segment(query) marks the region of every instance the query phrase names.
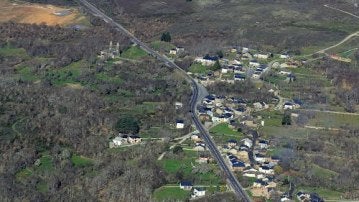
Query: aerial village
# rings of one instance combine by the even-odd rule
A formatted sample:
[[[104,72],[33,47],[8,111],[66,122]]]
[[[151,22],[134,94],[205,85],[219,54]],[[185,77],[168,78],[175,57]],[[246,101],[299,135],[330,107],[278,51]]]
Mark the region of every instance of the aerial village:
[[[288,197],[288,193],[277,190],[277,184],[276,173],[280,172],[281,168],[278,164],[281,160],[278,156],[270,155],[270,151],[274,149],[271,141],[263,138],[258,134],[257,129],[266,124],[262,117],[253,115],[256,112],[269,109],[282,110],[295,109],[300,108],[302,103],[297,100],[290,100],[282,98],[278,96],[278,89],[274,87],[267,92],[280,99],[274,99],[269,103],[262,101],[251,103],[240,97],[233,97],[225,95],[218,95],[210,94],[204,98],[202,102],[197,106],[197,113],[199,118],[203,124],[209,131],[215,126],[226,124],[232,131],[241,131],[244,135],[227,139],[215,139],[216,144],[222,155],[227,160],[227,164],[234,172],[251,181],[251,185],[247,188],[253,197],[261,197],[269,200],[273,194],[280,194],[282,201],[292,201]],[[214,70],[204,71],[200,73],[188,72],[188,74],[194,78],[205,87],[217,81],[231,83],[240,82],[244,82],[249,79],[255,82],[263,82],[261,79],[270,69],[274,68],[279,76],[286,77],[286,82],[293,82],[297,77],[289,70],[301,66],[305,61],[294,60],[290,55],[286,54],[261,53],[245,47],[235,47],[226,51],[223,57],[207,55],[199,57],[195,57],[193,63],[209,69],[214,66],[218,67]],[[193,151],[202,152],[196,160],[196,164],[207,164],[213,162],[212,158],[208,151],[200,133],[193,126],[193,131],[178,142],[173,144],[170,149],[189,141]],[[110,148],[136,145],[142,143],[142,138],[137,134],[120,134],[109,143]],[[206,188],[200,185],[195,185],[189,180],[183,180],[178,185],[180,189],[192,192],[190,198],[195,199],[206,195]],[[119,54],[118,43],[115,47],[111,42],[108,50],[101,51],[100,58],[104,60],[116,58]],[[298,201],[321,201],[320,196],[314,193],[298,192],[296,196]],[[173,128],[180,130],[184,129],[186,125],[190,124],[190,120],[183,120],[179,116],[173,124]],[[176,58],[178,54],[182,54],[186,51],[181,47],[177,47],[170,50],[166,55],[170,58]],[[178,109],[183,108],[183,103],[177,101],[173,106]],[[165,154],[164,152],[158,160],[162,159]]]

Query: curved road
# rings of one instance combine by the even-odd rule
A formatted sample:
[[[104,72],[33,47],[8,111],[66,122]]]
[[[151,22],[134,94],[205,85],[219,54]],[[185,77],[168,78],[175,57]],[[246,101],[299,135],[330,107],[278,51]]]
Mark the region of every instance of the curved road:
[[[197,82],[191,77],[183,70],[173,62],[166,57],[149,48],[146,44],[142,42],[131,33],[118,23],[117,23],[94,6],[85,0],[76,0],[84,6],[96,16],[100,17],[106,22],[116,27],[117,30],[125,34],[130,38],[132,42],[138,45],[145,51],[159,60],[163,62],[170,68],[176,69],[182,73],[185,77],[187,81],[191,83],[193,93],[191,98],[190,105],[192,117],[194,123],[198,131],[200,131],[207,146],[211,153],[218,163],[223,172],[226,173],[227,181],[234,191],[240,201],[244,201],[247,202],[251,201],[249,197],[239,182],[234,174],[229,168],[215,144],[206,130],[200,122],[196,113],[196,107],[199,102],[208,94],[205,88]]]

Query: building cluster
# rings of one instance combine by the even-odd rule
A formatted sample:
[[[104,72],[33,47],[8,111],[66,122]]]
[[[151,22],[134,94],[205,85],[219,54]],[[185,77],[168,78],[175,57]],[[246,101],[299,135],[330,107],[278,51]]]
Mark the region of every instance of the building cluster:
[[[316,193],[312,193],[298,192],[296,195],[298,201],[303,202],[324,202],[324,200]]]
[[[225,96],[209,95],[208,94],[202,102],[198,107],[199,119],[203,122],[206,127],[208,127],[214,124],[223,123],[231,123],[235,119],[241,116],[245,115],[249,113],[246,100],[239,98],[229,98]]]
[[[110,149],[111,148],[115,148],[127,145],[133,145],[141,143],[142,139],[141,137],[137,135],[123,134],[120,133],[118,136],[113,139],[112,140],[109,144]]]
[[[192,199],[197,198],[199,198],[205,196],[206,192],[206,190],[202,187],[197,187],[193,186],[192,182],[188,181],[181,181],[179,185],[180,189],[188,191],[191,191],[191,197]]]
[[[209,68],[214,65],[218,61],[221,66],[219,70],[215,71],[209,71],[205,74],[196,75],[203,85],[208,85],[216,81],[220,81],[229,83],[233,83],[237,81],[243,81],[247,79],[251,79],[256,80],[262,78],[265,73],[270,70],[271,66],[282,69],[285,68],[294,68],[299,67],[302,63],[293,59],[287,54],[258,53],[257,51],[244,47],[235,47],[228,50],[230,56],[226,57],[226,55],[221,58],[217,56],[206,55],[202,57],[196,57],[194,61],[196,63],[198,63]],[[289,81],[295,80],[295,76],[290,71],[289,74],[286,74],[288,82]],[[283,61],[274,64],[273,60]]]
[[[278,157],[272,156],[267,155],[270,145],[269,141],[261,139],[253,141],[254,138],[249,135],[249,136],[239,141],[234,139],[228,140],[226,145],[221,148],[221,152],[226,154],[227,162],[230,167],[233,171],[241,172],[243,177],[256,178],[251,187],[251,192],[253,196],[262,197],[269,199],[274,192],[275,194],[277,185],[275,178],[275,168],[278,164],[280,160]]]
[[[115,43],[117,44],[114,46],[112,40],[109,45],[109,48],[104,50],[100,51],[100,55],[98,57],[103,60],[114,59],[115,57],[120,55],[120,47],[119,43]]]

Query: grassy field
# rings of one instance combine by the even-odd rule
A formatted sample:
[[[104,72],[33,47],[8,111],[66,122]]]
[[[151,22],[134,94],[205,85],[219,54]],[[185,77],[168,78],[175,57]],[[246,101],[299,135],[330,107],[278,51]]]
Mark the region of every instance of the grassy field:
[[[314,175],[318,176],[319,177],[324,179],[328,179],[328,180],[336,176],[337,174],[337,173],[331,170],[323,168],[317,165],[313,165],[312,169],[311,169]]]
[[[93,164],[93,160],[86,157],[81,156],[77,155],[72,155],[71,160],[71,161],[75,167],[84,167],[91,166]]]
[[[24,59],[28,59],[29,57],[25,49],[21,48],[13,48],[8,46],[4,46],[6,47],[0,48],[0,56],[3,57],[9,57],[14,56],[19,57]]]
[[[209,70],[209,68],[201,64],[198,63],[194,63],[190,66],[189,71],[189,72],[193,73],[202,74],[206,74]]]
[[[131,47],[122,53],[121,56],[122,57],[130,59],[139,59],[143,57],[148,56],[148,54],[140,48],[137,46],[131,46]]]
[[[221,135],[237,137],[238,136],[239,138],[242,134],[242,133],[237,131],[230,128],[229,127],[227,123],[221,123],[217,125],[210,129],[210,133],[214,134],[215,135]]]
[[[338,200],[343,199],[340,197],[344,194],[341,192],[324,188],[318,187],[310,187],[302,186],[297,188],[297,191],[302,191],[306,192],[313,193],[313,192],[318,194],[325,200]]]
[[[192,164],[196,163],[195,162],[195,159],[186,157],[185,158],[180,160],[180,161],[176,159],[163,159],[162,164],[162,165],[164,169],[167,173],[175,173],[180,170],[182,170],[185,176],[191,173],[192,169]]]
[[[315,118],[314,118],[309,121],[309,125],[321,127],[335,128],[339,128],[342,126],[348,126],[358,128],[359,126],[359,116],[357,115],[349,115],[337,114],[321,112],[316,112]]]
[[[280,127],[282,126],[282,122],[283,114],[281,112],[277,111],[263,110],[264,111],[256,112],[252,115],[261,116],[264,121],[265,126],[271,126]]]
[[[170,50],[175,48],[177,47],[172,44],[167,42],[161,41],[152,41],[150,45],[154,50],[164,52],[169,53]]]
[[[18,71],[20,75],[20,78],[25,81],[35,81],[39,79],[39,77],[37,75],[33,74],[30,68],[28,67],[24,67],[22,68]]]
[[[188,191],[183,190],[178,187],[164,187],[166,186],[158,188],[154,191],[153,196],[154,201],[158,202],[169,201],[186,201],[186,199],[188,199],[190,195],[190,192]]]

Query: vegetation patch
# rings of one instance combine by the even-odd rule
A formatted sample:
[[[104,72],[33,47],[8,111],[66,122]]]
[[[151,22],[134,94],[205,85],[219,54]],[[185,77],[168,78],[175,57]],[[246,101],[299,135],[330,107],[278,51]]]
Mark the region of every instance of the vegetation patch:
[[[204,74],[208,72],[209,70],[210,69],[205,66],[201,64],[197,63],[193,63],[190,67],[189,70],[191,73]]]
[[[213,133],[215,135],[222,135],[237,136],[241,136],[242,134],[242,133],[235,130],[231,129],[227,123],[221,123],[217,125],[210,129],[210,133]]]
[[[29,67],[25,67],[19,70],[20,76],[21,79],[25,81],[34,81],[38,80],[38,77],[34,74],[32,72],[30,68]]]
[[[45,172],[52,171],[54,170],[52,157],[47,155],[45,155],[40,158],[40,164],[37,168],[36,170],[41,172]]]
[[[27,168],[25,168],[16,173],[16,179],[19,181],[21,181],[29,177],[33,174],[31,170]]]
[[[6,47],[0,48],[0,56],[3,57],[19,57],[24,59],[29,57],[25,49],[21,48],[13,48],[9,46],[4,46]]]
[[[143,57],[148,56],[148,54],[143,50],[139,47],[137,46],[132,46],[129,48],[121,54],[121,58],[122,57],[130,59],[139,59]]]
[[[172,44],[168,42],[162,41],[154,41],[152,42],[151,42],[150,46],[155,50],[164,52],[168,52],[172,49],[176,48],[177,47]]]
[[[39,192],[44,193],[45,193],[49,190],[48,185],[46,182],[41,180],[41,181],[36,184],[36,188]]]
[[[317,112],[314,118],[309,121],[309,124],[315,126],[333,128],[338,128],[347,126],[354,127],[358,128],[359,119],[359,115],[339,114],[330,113],[322,112]]]
[[[343,193],[338,191],[325,188],[321,187],[315,187],[301,186],[297,188],[297,191],[307,192],[310,193],[314,193],[312,192],[319,194],[325,200],[341,200],[342,198]]]
[[[96,74],[96,78],[99,80],[107,82],[116,83],[114,84],[119,84],[123,83],[123,81],[118,75],[114,76],[107,75],[109,74],[107,73],[104,72]]]
[[[188,199],[190,195],[190,192],[188,191],[183,190],[178,187],[168,187],[164,186],[155,190],[153,196],[154,200],[159,202],[168,201],[186,201],[186,199]]]
[[[72,164],[76,167],[85,167],[93,165],[93,160],[89,158],[77,155],[72,155],[71,160]]]

